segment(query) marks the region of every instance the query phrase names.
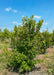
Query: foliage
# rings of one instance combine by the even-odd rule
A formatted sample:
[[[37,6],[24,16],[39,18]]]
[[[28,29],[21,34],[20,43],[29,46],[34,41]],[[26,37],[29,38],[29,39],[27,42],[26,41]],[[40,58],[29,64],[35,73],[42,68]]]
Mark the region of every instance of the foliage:
[[[44,35],[43,37],[42,33],[39,32],[38,35],[37,34],[35,38],[34,38],[36,42],[36,53],[38,54],[42,53],[41,54],[46,52],[46,42],[45,44]]]
[[[36,37],[37,33],[38,34],[43,22],[43,20],[42,20],[37,23],[36,22],[33,18],[33,14],[29,19],[27,16],[22,19],[22,23],[23,21],[22,26],[17,27],[16,25],[14,28],[14,32],[12,34],[12,38],[11,36],[12,41],[12,45],[15,50],[13,51],[13,55],[12,53],[10,57],[9,64],[7,64],[11,67],[17,68],[16,69],[18,68],[20,72],[23,71],[30,71],[32,67],[36,66],[35,65],[35,61],[34,58],[35,58],[37,53],[35,52],[37,52],[36,48],[37,50],[36,46],[36,42],[35,44],[36,40],[33,38]],[[16,53],[15,51],[16,49]],[[35,29],[35,27],[36,27],[36,28]],[[14,65],[15,66],[13,66],[13,65]]]
[[[48,48],[51,46],[51,42],[52,38],[50,33],[48,32],[48,28],[46,31],[42,32],[43,38],[45,42],[45,47]]]
[[[0,72],[6,68],[7,60],[6,56],[2,53],[1,55],[0,53]]]
[[[48,67],[48,73],[54,75],[54,64],[50,64]]]
[[[0,28],[0,39],[4,41],[4,40],[9,38],[10,37],[10,33],[8,29],[6,28],[2,31]]]
[[[51,41],[53,46],[54,44],[54,29],[52,35],[52,40]]]

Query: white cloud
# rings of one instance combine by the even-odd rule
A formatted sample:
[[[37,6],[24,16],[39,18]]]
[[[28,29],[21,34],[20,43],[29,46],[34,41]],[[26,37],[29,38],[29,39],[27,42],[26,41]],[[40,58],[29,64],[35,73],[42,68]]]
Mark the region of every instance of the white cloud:
[[[19,12],[17,10],[13,10],[14,14],[15,13]]]
[[[36,18],[40,19],[42,17],[40,16],[36,16],[38,15],[34,16],[34,18]]]
[[[15,21],[11,23],[15,24],[22,25],[22,23],[19,23]]]
[[[48,23],[46,22],[44,22],[43,25],[48,25]]]
[[[15,13],[19,12],[16,10],[14,10],[10,7],[6,8],[5,7],[5,11],[10,11],[10,10],[14,12]]]
[[[7,7],[9,8],[5,8],[5,11],[9,11],[13,8]]]

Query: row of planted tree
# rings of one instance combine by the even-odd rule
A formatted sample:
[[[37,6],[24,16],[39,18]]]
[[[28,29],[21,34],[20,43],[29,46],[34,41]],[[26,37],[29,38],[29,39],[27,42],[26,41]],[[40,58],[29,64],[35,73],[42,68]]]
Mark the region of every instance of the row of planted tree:
[[[54,45],[54,31],[51,33],[48,32],[48,30],[41,32],[40,33],[40,29],[43,23],[43,20],[40,20],[37,24],[36,20],[33,19],[33,14],[29,19],[26,15],[26,17],[23,17],[22,21],[22,25],[20,26],[19,24],[18,28],[15,24],[14,30],[11,32],[8,31],[8,29],[4,29],[4,31],[1,31],[1,28],[0,31],[0,38],[2,41],[6,39],[11,39],[11,43],[12,51],[9,56],[8,59],[8,64],[7,62],[8,67],[12,68],[10,69],[14,68],[12,69],[17,69],[20,71],[18,72],[26,71],[30,71],[31,69],[31,68],[35,67],[36,62],[37,61],[33,59],[37,56],[35,55],[37,55],[41,53],[45,53],[46,52],[46,48],[50,47],[50,46]]]

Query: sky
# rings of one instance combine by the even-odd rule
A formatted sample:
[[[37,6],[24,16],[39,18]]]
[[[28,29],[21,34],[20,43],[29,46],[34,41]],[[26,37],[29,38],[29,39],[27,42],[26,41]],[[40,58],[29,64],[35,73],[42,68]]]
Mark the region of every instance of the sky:
[[[46,30],[48,27],[49,32],[53,32],[52,31],[54,28],[54,0],[0,0],[0,28],[3,30],[5,28],[9,29],[10,31],[14,29],[13,28],[16,24],[17,26],[22,24],[22,20],[23,16],[26,16],[31,17],[29,16],[34,15],[34,18],[37,22],[42,19],[44,20],[44,22],[42,26],[41,31]]]

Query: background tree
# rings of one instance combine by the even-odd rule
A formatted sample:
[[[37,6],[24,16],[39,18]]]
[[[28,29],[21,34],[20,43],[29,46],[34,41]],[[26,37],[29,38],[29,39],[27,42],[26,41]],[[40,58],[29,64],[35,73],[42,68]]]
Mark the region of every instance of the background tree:
[[[54,44],[54,31],[53,29],[52,38],[52,42],[51,40],[53,46]]]
[[[0,30],[0,34],[2,32],[1,28]]]
[[[6,27],[3,31],[3,35],[4,39],[7,38],[9,38],[9,34],[10,34],[8,29]]]
[[[46,48],[47,48],[51,45],[50,42],[51,41],[50,38],[50,33],[48,32],[48,28],[46,31],[42,32],[44,40],[45,40]]]

